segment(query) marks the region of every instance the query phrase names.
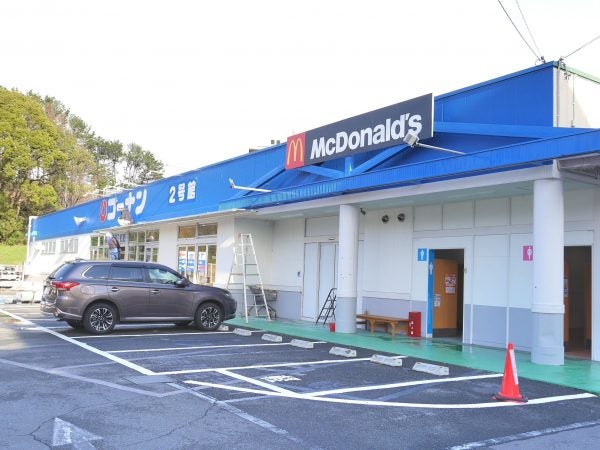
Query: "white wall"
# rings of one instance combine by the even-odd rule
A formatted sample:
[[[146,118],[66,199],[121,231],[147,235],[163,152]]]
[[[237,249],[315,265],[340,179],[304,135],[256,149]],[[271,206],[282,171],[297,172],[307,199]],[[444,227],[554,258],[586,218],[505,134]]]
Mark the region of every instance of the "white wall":
[[[216,267],[215,286],[224,287],[227,285],[233,259],[233,248],[235,244],[235,220],[231,217],[221,218],[218,222],[217,243],[217,258]]]
[[[273,245],[273,222],[264,220],[239,218],[235,222],[235,234],[236,238],[241,233],[247,233],[251,234],[255,249],[257,261],[260,271],[262,280],[264,285],[272,285],[272,267]]]
[[[158,262],[176,270],[178,269],[177,242],[178,224],[174,223],[170,223],[168,224],[164,224],[159,227],[160,236],[159,237],[159,245]]]
[[[322,217],[310,218],[306,219],[306,226],[305,237],[320,237],[337,236],[339,231],[339,216],[328,216]]]
[[[272,278],[275,288],[279,290],[286,290],[297,291],[301,290],[303,277],[305,220],[302,218],[295,218],[275,222],[273,228],[272,274]]]
[[[600,128],[600,84],[572,73],[567,73],[563,71],[557,71],[557,96],[555,100],[558,113],[556,115],[558,122],[554,126],[567,127]]]
[[[29,261],[25,263],[24,272],[25,275],[33,279],[42,279],[64,262],[78,258],[89,259],[90,256],[91,234],[84,234],[84,235],[65,237],[54,239],[42,240],[31,242],[29,246]],[[77,239],[78,241],[77,245],[78,251],[75,253],[60,253],[60,240]],[[56,244],[56,249],[54,253],[50,254],[42,254],[41,247],[44,242],[52,242],[53,240]]]
[[[364,238],[364,255],[362,281],[363,292],[365,296],[382,297],[391,294],[393,298],[408,298],[410,294],[412,273],[412,239],[413,217],[412,208],[397,208],[367,212],[365,217]],[[402,223],[397,218],[398,214],[404,214],[405,218]],[[388,215],[388,222],[384,223],[382,219],[384,215]]]

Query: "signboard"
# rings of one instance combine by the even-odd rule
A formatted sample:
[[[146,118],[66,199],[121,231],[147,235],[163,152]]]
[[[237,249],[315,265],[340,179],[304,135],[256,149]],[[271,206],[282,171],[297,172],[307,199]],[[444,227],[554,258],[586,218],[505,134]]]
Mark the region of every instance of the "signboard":
[[[417,261],[427,261],[427,255],[428,253],[427,248],[419,248],[417,254]]]
[[[403,143],[403,139],[408,132],[417,135],[421,139],[426,139],[433,136],[433,94],[429,94],[346,119],[338,122],[288,137],[287,142],[285,168],[290,169],[319,163],[328,160],[399,145]]]
[[[533,259],[533,246],[531,245],[526,245],[524,246],[523,247],[523,252],[522,257],[523,261],[532,261]]]
[[[445,286],[445,293],[448,294],[455,294],[456,292],[457,278],[456,274],[450,273],[452,274],[445,274],[444,280]]]

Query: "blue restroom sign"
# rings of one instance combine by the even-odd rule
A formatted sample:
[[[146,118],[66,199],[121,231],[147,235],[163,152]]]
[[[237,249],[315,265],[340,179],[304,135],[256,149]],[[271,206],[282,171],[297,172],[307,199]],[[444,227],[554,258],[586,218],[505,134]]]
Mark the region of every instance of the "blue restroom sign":
[[[426,248],[419,248],[417,254],[417,260],[420,261],[427,261],[428,249]]]

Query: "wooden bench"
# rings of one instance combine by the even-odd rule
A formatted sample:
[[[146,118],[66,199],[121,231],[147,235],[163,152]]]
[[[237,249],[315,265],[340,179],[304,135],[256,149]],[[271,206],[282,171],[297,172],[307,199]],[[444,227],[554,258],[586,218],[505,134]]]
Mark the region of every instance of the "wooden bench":
[[[381,324],[386,326],[386,332],[388,332],[388,326],[391,326],[391,333],[394,337],[399,327],[404,327],[405,331],[407,331],[408,319],[374,315],[369,314],[367,310],[365,313],[355,315],[358,320],[364,321],[369,326],[371,333],[374,333],[374,329],[376,324]]]

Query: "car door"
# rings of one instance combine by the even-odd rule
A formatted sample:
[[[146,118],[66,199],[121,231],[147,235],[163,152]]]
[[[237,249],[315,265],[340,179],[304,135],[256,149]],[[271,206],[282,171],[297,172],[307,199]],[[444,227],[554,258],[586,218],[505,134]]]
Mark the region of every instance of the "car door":
[[[111,299],[118,307],[121,320],[142,320],[148,317],[148,307],[149,285],[145,280],[142,266],[138,265],[131,265],[115,264],[111,266],[107,287],[108,292]]]
[[[187,319],[192,320],[194,315],[194,292],[193,285],[174,272],[167,270],[163,267],[147,266],[145,270],[147,278],[150,283],[148,306],[148,314],[152,317],[157,319],[161,318],[168,319]],[[184,286],[177,286],[176,282],[183,279],[187,284]]]

